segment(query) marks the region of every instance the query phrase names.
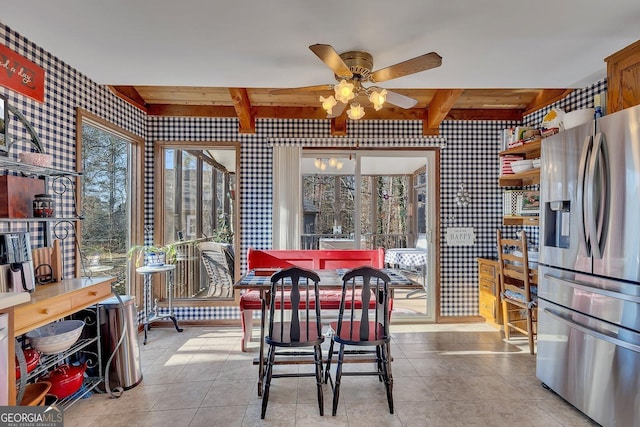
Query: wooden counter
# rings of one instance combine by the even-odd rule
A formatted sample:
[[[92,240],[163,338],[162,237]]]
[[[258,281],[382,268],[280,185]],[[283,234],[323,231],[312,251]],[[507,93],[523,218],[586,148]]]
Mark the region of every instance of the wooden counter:
[[[56,283],[36,286],[36,290],[32,293],[30,302],[14,306],[14,336],[18,336],[36,328],[42,326],[95,304],[111,296],[111,283],[115,281],[115,277],[94,277],[92,278],[82,278],[66,279]]]
[[[115,281],[115,277],[95,277],[91,278],[85,278],[65,279],[60,282],[44,285],[37,285],[34,292],[30,294],[30,301],[10,308],[13,312],[10,321],[10,330],[13,325],[13,336],[16,337],[32,330],[96,304],[112,295],[111,284]],[[15,357],[9,357],[9,384],[15,384]],[[9,388],[9,405],[16,405],[16,391],[14,387]],[[10,353],[14,353],[14,340],[10,340]]]
[[[30,294],[26,292],[9,292],[7,293],[0,293],[0,312],[6,309],[8,309],[16,305],[22,304],[28,302],[30,299]]]

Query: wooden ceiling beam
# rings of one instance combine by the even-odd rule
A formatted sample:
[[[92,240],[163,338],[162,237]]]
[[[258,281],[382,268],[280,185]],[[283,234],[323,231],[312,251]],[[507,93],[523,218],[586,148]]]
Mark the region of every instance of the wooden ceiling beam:
[[[331,136],[347,136],[347,116],[346,112],[342,112],[344,113],[339,116],[331,119]]]
[[[517,109],[452,109],[447,116],[447,120],[459,120],[464,121],[477,120],[500,121],[523,121],[523,110]]]
[[[246,88],[229,88],[229,92],[234,105],[239,122],[239,133],[256,133],[255,122],[255,117],[252,112],[251,106],[248,94]]]
[[[146,103],[142,96],[138,92],[134,86],[121,86],[108,86],[109,90],[113,93],[118,97],[137,108],[145,112],[148,112]]]
[[[161,104],[148,104],[148,114],[154,116],[201,117],[210,117],[233,118],[237,117],[235,108],[231,106],[196,105]]]
[[[423,135],[439,135],[439,126],[446,117],[459,97],[463,93],[463,89],[438,89],[434,95],[425,112],[423,120]]]
[[[574,90],[572,89],[541,89],[538,93],[526,107],[525,107],[523,115],[527,115],[545,107],[564,98]]]
[[[157,104],[149,104],[147,114],[155,116],[172,116],[237,118],[235,108],[230,106]],[[251,108],[255,118],[290,119],[326,119],[326,111],[320,107],[291,107],[259,106]],[[451,109],[447,115],[446,120],[488,120],[511,121],[521,121],[523,117],[523,110],[515,109]],[[367,110],[364,120],[424,120],[424,110],[420,108],[405,109],[397,108],[384,108],[379,111]]]

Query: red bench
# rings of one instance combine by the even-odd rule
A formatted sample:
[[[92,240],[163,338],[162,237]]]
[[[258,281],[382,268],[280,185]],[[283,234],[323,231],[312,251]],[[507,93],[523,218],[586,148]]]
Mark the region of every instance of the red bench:
[[[381,269],[384,265],[384,250],[380,248],[375,250],[257,250],[249,248],[247,256],[249,270],[260,268],[286,268],[294,266],[316,270],[346,268],[353,268],[363,266],[370,266]],[[253,322],[253,311],[261,309],[260,295],[258,291],[249,291],[240,296],[240,304],[242,331],[242,351],[246,351],[247,345],[251,339]],[[341,297],[341,291],[323,289],[320,296],[322,309],[338,310]],[[375,309],[376,300],[372,300],[370,307]],[[288,302],[285,296],[285,305]],[[362,308],[356,305],[356,309]]]

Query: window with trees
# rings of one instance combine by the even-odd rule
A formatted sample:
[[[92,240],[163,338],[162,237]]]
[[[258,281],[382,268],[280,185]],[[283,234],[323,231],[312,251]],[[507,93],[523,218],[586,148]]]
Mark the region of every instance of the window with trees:
[[[346,247],[374,248],[379,247],[403,247],[414,243],[416,231],[424,230],[425,224],[417,224],[416,194],[414,188],[420,170],[425,168],[426,159],[418,157],[387,158],[388,153],[360,152],[352,154],[314,152],[310,150],[304,154],[302,164],[303,196],[303,227],[302,246],[309,249],[332,245]],[[355,244],[357,234],[359,244]]]
[[[141,200],[138,179],[134,171],[138,170],[137,163],[144,140],[84,111],[78,113],[79,137],[78,163],[82,174],[79,200],[80,210],[83,220],[79,226],[79,275],[92,275],[107,274],[117,278],[116,287],[119,293],[124,294],[136,293],[134,288],[128,285],[130,276],[128,268],[127,251],[134,236],[142,226],[140,217],[141,207],[135,200]]]

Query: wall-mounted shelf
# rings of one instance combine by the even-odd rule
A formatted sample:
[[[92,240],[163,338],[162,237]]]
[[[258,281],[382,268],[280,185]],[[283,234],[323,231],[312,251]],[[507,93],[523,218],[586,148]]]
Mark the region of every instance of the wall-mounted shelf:
[[[37,218],[0,218],[0,222],[69,222],[78,221],[84,219],[81,217],[39,217]]]
[[[523,172],[505,175],[500,176],[498,182],[499,187],[515,187],[519,188],[539,185],[540,181],[540,169],[536,168]],[[542,138],[538,138],[523,144],[519,146],[504,150],[498,153],[499,157],[508,156],[519,156],[526,159],[535,159],[541,157],[541,148]],[[527,216],[505,215],[502,220],[503,226],[539,226],[539,216]],[[506,207],[503,211],[504,214],[515,213],[520,213],[520,211],[514,207],[512,199],[512,208]],[[504,159],[500,159],[501,167]],[[510,203],[503,200],[503,203]]]
[[[530,142],[524,144],[520,146],[508,149],[500,152],[498,156],[513,155],[524,155],[526,159],[536,158],[540,157],[541,143],[542,139],[537,139]]]
[[[29,174],[41,176],[81,176],[80,172],[62,170],[55,168],[42,167],[24,163],[14,158],[0,156],[0,167],[9,170],[17,171],[25,174]]]
[[[0,156],[0,171],[4,170],[6,175],[10,171],[26,176],[30,175],[34,175],[40,179],[44,179],[44,183],[45,193],[50,188],[56,195],[61,196],[69,191],[73,199],[74,211],[71,217],[58,217],[0,218],[0,223],[7,223],[10,230],[13,223],[27,223],[29,228],[31,224],[35,223],[44,225],[44,246],[50,246],[54,236],[62,240],[66,239],[69,235],[68,231],[63,230],[59,236],[57,232],[61,230],[60,226],[64,224],[70,224],[75,227],[76,222],[82,220],[83,218],[76,209],[75,190],[76,182],[76,178],[83,174],[79,172],[64,170],[48,167],[43,167],[24,163],[13,157]],[[52,228],[55,235],[52,235]]]
[[[503,216],[503,225],[530,226],[539,226],[539,216]]]
[[[534,185],[538,185],[540,182],[540,169],[534,169],[523,172],[514,174],[499,176],[499,187],[521,187]]]

